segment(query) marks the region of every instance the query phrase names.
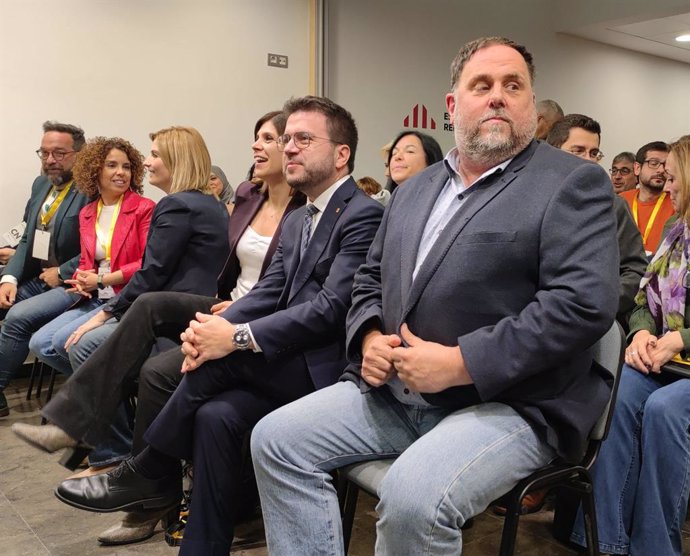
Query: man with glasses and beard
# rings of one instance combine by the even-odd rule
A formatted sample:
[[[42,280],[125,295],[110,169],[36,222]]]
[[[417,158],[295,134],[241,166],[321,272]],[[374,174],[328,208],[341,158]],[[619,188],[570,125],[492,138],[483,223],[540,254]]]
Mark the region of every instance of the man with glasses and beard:
[[[645,250],[648,256],[652,256],[656,251],[661,241],[664,226],[669,217],[675,213],[669,196],[663,189],[665,182],[665,164],[669,149],[668,145],[660,140],[643,145],[636,153],[634,168],[634,172],[638,179],[639,188],[623,192],[619,195],[629,204],[636,224],[642,236]]]
[[[456,145],[444,159],[411,178],[392,197],[365,263],[356,274],[347,325],[347,355],[350,362],[341,381],[276,410],[258,423],[252,433],[252,455],[260,493],[269,554],[343,554],[343,537],[332,470],[362,460],[396,458],[379,488],[376,554],[458,554],[462,547],[461,526],[529,474],[559,455],[572,462],[582,457],[588,433],[610,397],[611,377],[597,369],[588,350],[611,326],[617,309],[617,251],[610,181],[604,169],[533,139],[537,122],[533,87],[534,67],[529,51],[504,37],[473,40],[462,48],[451,65],[451,91],[445,101],[454,125]]]
[[[28,354],[28,343],[32,333],[72,305],[80,297],[66,292],[63,284],[65,279],[71,278],[78,265],[80,250],[78,213],[89,200],[73,186],[72,169],[77,153],[85,143],[84,130],[74,125],[48,121],[43,124],[44,133],[40,147],[36,152],[42,163],[42,174],[34,181],[26,212],[26,228],[14,254],[0,276],[0,320],[4,319],[0,334],[0,416],[7,416],[9,412],[4,390]]]

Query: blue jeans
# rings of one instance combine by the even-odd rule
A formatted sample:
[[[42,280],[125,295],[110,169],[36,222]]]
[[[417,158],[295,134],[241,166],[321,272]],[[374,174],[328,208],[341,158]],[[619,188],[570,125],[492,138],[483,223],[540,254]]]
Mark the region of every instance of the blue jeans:
[[[31,348],[40,360],[48,364],[62,373],[69,375],[108,337],[118,323],[115,319],[111,319],[101,326],[88,332],[68,351],[63,348],[70,335],[79,327],[100,311],[103,303],[96,299],[81,304],[74,309],[67,312],[48,323],[35,333],[30,343]],[[102,440],[89,455],[89,465],[96,467],[110,465],[126,459],[131,453],[133,434],[126,404],[121,402],[114,416],[110,427]]]
[[[50,288],[37,278],[21,283],[18,289],[15,304],[6,312],[0,333],[0,392],[6,387],[26,358],[29,352],[29,342],[33,333],[45,324],[68,309],[80,299],[80,295],[67,293],[63,287]]]
[[[351,382],[339,382],[276,410],[256,424],[252,436],[252,454],[261,500],[269,552],[277,554],[343,555],[343,539],[338,502],[330,471],[358,461],[397,457],[381,485],[379,493],[376,554],[458,554],[462,547],[461,527],[469,518],[480,513],[493,501],[510,490],[518,481],[555,458],[555,451],[537,436],[531,426],[509,406],[497,403],[487,403],[452,412],[445,410],[404,405],[396,401],[385,387],[361,394],[358,386]]]
[[[690,380],[644,375],[625,364],[618,392],[611,428],[592,471],[593,476],[600,551],[615,554],[648,555],[682,555],[681,530],[687,511],[690,488],[690,443],[688,437],[690,422]],[[577,518],[571,538],[575,543],[586,545],[581,511]]]
[[[67,352],[64,346],[70,334],[99,310],[103,302],[96,298],[83,301],[79,305],[55,318],[43,326],[33,334],[29,343],[29,347],[39,360],[50,366],[65,375],[71,375],[73,371]]]

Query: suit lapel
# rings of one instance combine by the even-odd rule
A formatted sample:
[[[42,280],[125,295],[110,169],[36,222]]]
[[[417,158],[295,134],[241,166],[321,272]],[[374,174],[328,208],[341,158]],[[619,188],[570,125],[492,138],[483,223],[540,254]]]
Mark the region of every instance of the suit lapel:
[[[426,224],[436,201],[448,178],[448,173],[443,164],[438,172],[427,180],[415,183],[415,199],[408,204],[410,213],[405,214],[405,223],[403,227],[403,232],[400,237],[401,269],[401,290],[403,302],[411,291],[413,274],[420,243]]]
[[[343,213],[356,188],[354,181],[350,178],[336,190],[322,214],[305,251],[303,257],[299,261],[301,240],[301,232],[299,235],[295,250],[294,258],[299,260],[292,262],[297,266],[289,297],[288,302],[295,296],[304,285],[311,274],[322,253],[328,244],[337,221]],[[300,209],[300,229],[306,209]]]
[[[494,178],[490,177],[484,182],[477,185],[477,189],[470,194],[465,202],[450,220],[429,252],[420,269],[409,291],[409,297],[403,297],[404,308],[402,318],[402,323],[416,303],[458,236],[469,222],[489,203],[497,196],[518,176],[520,171],[535,151],[537,143],[533,141],[525,150],[516,157],[499,177]],[[417,243],[414,250],[416,255],[419,243]],[[459,273],[463,269],[458,269]]]
[[[138,200],[128,190],[123,200],[120,212],[116,221],[115,228],[113,234],[111,246],[111,254],[110,265],[117,259],[126,239],[131,232],[135,220],[134,213],[138,204]],[[95,221],[94,228],[95,230]]]
[[[66,215],[69,211],[72,204],[75,200],[77,193],[76,187],[73,182],[68,193],[53,217],[55,219],[54,232],[54,237],[50,239],[55,243],[60,233],[61,226]]]
[[[83,250],[85,250],[85,260],[95,260],[95,246],[96,240],[95,227],[96,203],[90,203],[84,207],[83,211],[84,230],[82,231],[81,244]]]

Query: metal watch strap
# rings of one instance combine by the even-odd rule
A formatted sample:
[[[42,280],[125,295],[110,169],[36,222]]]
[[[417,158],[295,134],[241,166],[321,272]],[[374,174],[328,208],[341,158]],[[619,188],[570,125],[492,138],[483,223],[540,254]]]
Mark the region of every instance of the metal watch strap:
[[[236,349],[241,350],[246,350],[250,348],[251,344],[251,338],[249,330],[249,326],[246,324],[235,324],[235,331],[233,337],[233,344]]]

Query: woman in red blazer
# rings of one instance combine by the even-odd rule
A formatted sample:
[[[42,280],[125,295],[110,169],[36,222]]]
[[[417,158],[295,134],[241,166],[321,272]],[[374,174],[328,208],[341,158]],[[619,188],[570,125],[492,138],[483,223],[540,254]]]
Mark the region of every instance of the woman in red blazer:
[[[75,321],[88,314],[119,292],[141,266],[148,231],[155,203],[141,196],[144,171],[142,154],[130,143],[120,138],[96,137],[87,143],[80,152],[73,169],[76,187],[94,201],[84,207],[79,213],[81,253],[79,265],[71,280],[66,280],[82,298],[74,307],[46,324],[33,335],[30,341],[30,349],[42,361],[64,374],[72,374],[70,362],[55,351],[52,338],[67,326],[72,327]],[[90,462],[95,466],[111,463],[110,453],[91,455]],[[131,433],[127,432],[124,442],[130,442]]]
[[[142,154],[128,142],[119,138],[96,137],[88,142],[79,154],[73,169],[76,187],[86,195],[95,200],[83,208],[79,214],[81,253],[79,265],[71,280],[65,281],[73,286],[72,290],[85,298],[73,308],[48,323],[35,333],[30,342],[30,347],[39,359],[64,374],[72,374],[71,364],[52,348],[52,338],[61,329],[93,310],[118,293],[140,267],[145,247],[148,230],[155,203],[141,196],[144,171]]]

